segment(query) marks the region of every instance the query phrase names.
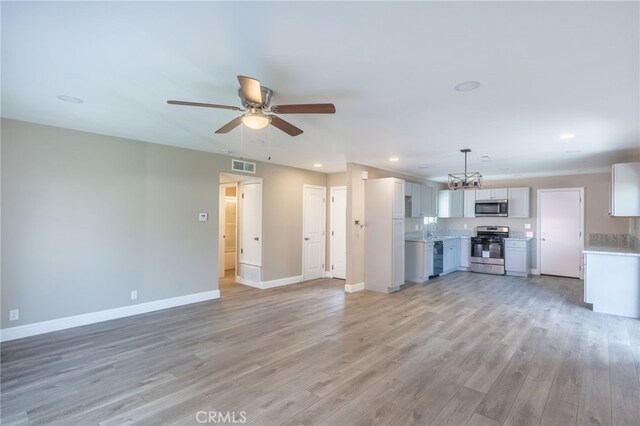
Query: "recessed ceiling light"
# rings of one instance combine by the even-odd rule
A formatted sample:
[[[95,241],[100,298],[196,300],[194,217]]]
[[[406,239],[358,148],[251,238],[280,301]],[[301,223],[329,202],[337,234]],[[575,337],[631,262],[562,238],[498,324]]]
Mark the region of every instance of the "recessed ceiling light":
[[[570,154],[579,153],[582,151],[578,150],[567,150],[569,151],[565,151],[565,153]]]
[[[575,134],[571,132],[566,132],[559,134],[558,138],[561,140],[569,140],[575,138]]]
[[[467,81],[458,84],[453,88],[457,91],[463,92],[470,91],[477,89],[480,85],[480,83],[476,81]]]
[[[399,160],[399,158],[397,157],[393,157],[389,158],[389,161],[394,162],[400,161]]]
[[[250,143],[257,144],[264,144],[265,141],[262,139],[254,139],[250,141],[252,142]]]
[[[426,169],[430,167],[427,165],[421,165],[416,168],[421,169]]]
[[[502,171],[507,171],[511,169],[507,168],[500,168],[497,170]]]
[[[317,163],[313,164],[313,167],[320,168],[318,167],[322,167],[322,164],[320,163]]]
[[[226,154],[231,154],[232,152],[231,150],[227,149],[220,149],[220,152]]]
[[[71,96],[65,95],[57,95],[56,98],[62,101],[66,102],[80,104],[78,103],[83,103],[83,100],[79,98]]]
[[[578,169],[578,172],[586,172],[590,169],[586,168],[581,168],[583,169]]]

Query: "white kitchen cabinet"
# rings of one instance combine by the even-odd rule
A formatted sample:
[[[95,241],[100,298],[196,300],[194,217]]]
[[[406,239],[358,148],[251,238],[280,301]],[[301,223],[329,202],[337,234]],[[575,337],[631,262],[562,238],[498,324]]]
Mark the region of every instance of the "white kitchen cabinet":
[[[404,180],[391,178],[393,179],[393,219],[405,219],[405,203],[404,194],[405,184]]]
[[[476,190],[464,190],[463,195],[463,217],[468,218],[475,218],[475,208],[476,194]]]
[[[368,179],[365,184],[365,218],[364,222],[365,254],[365,289],[387,293],[398,289],[404,282],[404,271],[405,267],[404,256],[404,192],[405,186],[403,180],[394,178]]]
[[[405,182],[405,197],[412,197],[413,193],[413,186],[414,184],[409,182]]]
[[[616,164],[612,165],[611,184],[610,216],[618,216],[635,217],[640,216],[640,161],[633,163],[626,163]]]
[[[521,188],[508,188],[508,218],[530,218],[530,187],[523,187]]]
[[[421,204],[421,211],[424,217],[436,217],[438,214],[438,191],[436,188],[426,185],[422,185]]]
[[[407,183],[404,188],[409,187],[411,192],[410,201],[411,199],[410,206],[411,210],[406,212],[409,217],[421,217],[421,201],[422,185],[417,184],[413,183]]]
[[[457,270],[460,266],[460,241],[459,237],[454,239],[443,240],[443,275]]]
[[[443,218],[459,218],[463,217],[463,197],[464,195],[462,190],[457,191],[449,190],[440,190],[438,193],[438,217]]]
[[[497,189],[486,189],[476,190],[476,200],[485,200],[504,199],[508,199],[508,188],[499,188]]]
[[[528,276],[529,266],[529,239],[519,239],[505,238],[505,271],[507,275],[524,276]]]
[[[459,270],[469,270],[470,266],[470,257],[471,247],[470,238],[460,238],[460,263]]]

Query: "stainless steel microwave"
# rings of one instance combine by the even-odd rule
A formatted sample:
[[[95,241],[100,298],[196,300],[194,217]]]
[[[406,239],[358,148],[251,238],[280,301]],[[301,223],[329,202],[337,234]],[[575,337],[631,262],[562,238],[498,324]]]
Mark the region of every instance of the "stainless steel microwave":
[[[475,217],[508,217],[508,201],[503,199],[500,200],[477,200],[475,204]]]

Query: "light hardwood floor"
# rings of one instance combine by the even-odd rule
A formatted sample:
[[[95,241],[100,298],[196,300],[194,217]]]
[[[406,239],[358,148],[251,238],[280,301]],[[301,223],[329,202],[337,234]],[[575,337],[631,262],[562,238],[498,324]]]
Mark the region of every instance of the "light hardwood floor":
[[[516,278],[457,272],[423,285],[412,285],[391,296],[364,291],[345,295],[342,281],[325,279],[269,290],[258,290],[225,281],[221,285],[222,299],[15,341],[1,345],[2,424],[49,423],[69,425],[172,424],[197,424],[197,412],[232,412],[249,424],[326,425],[414,424],[493,425],[640,424],[640,321],[594,313],[582,305],[582,281],[550,277]]]

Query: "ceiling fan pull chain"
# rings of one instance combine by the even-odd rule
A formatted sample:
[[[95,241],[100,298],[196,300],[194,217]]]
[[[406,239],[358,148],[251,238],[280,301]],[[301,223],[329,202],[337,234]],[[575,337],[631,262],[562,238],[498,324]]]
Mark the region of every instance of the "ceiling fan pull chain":
[[[244,151],[243,146],[244,148],[243,139],[243,131],[244,125],[242,125],[240,126],[241,142],[240,159],[243,159],[243,155]]]
[[[267,126],[267,133],[268,131],[267,140],[267,154],[268,160],[271,160],[270,149],[270,141],[271,137],[270,136],[271,132],[270,130],[271,126]]]

